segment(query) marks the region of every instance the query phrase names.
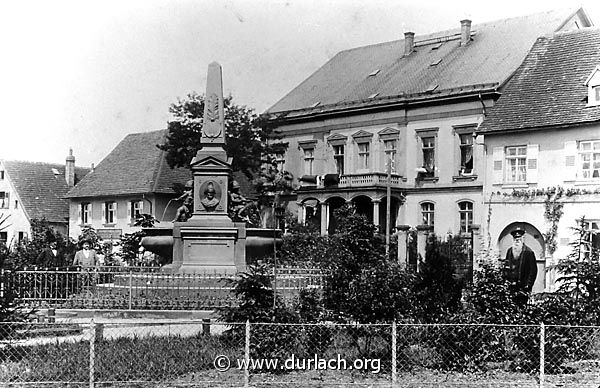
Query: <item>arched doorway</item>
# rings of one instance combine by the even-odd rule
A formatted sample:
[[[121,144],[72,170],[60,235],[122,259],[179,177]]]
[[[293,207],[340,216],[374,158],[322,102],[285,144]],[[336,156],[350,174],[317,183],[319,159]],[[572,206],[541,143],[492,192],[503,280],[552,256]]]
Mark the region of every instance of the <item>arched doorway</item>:
[[[335,233],[337,228],[338,223],[334,215],[336,210],[343,206],[347,202],[343,198],[339,197],[332,197],[327,200],[329,214],[328,221],[329,219],[327,231],[329,235]]]
[[[537,261],[538,273],[533,289],[534,293],[544,292],[546,284],[546,276],[545,243],[542,235],[537,228],[530,224],[525,222],[514,222],[505,227],[500,234],[498,241],[498,246],[501,258],[501,259],[505,259],[507,250],[512,246],[512,237],[510,232],[518,226],[524,229],[526,233],[524,237],[524,242],[534,253]]]
[[[373,204],[370,198],[361,194],[360,196],[355,197],[352,201],[354,205],[357,214],[364,215],[369,221],[373,222]]]
[[[321,207],[318,200],[310,198],[312,199],[307,199],[302,203],[304,207],[304,225],[310,228],[311,230],[320,231],[321,215]]]

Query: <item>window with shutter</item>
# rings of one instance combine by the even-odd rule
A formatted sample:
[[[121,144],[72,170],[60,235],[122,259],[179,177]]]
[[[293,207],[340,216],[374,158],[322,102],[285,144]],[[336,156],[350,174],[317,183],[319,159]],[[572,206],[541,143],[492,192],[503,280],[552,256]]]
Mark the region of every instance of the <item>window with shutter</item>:
[[[563,178],[564,181],[575,181],[577,178],[577,165],[576,161],[577,155],[577,141],[568,141],[564,143],[564,159]]]
[[[531,144],[527,146],[527,150],[526,154],[527,158],[527,162],[526,179],[528,183],[537,183],[538,179],[538,168],[539,148],[539,144]]]
[[[493,180],[493,184],[501,184],[503,181],[503,167],[504,151],[504,147],[493,147],[493,170],[492,174]]]

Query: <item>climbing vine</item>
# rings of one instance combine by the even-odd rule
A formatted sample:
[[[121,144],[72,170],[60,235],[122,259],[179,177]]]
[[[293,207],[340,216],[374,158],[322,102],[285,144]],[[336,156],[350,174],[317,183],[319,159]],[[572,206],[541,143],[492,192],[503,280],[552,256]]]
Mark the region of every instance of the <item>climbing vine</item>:
[[[495,193],[492,193],[488,202],[488,210],[486,224],[487,237],[486,246],[487,249],[490,249],[491,245],[491,237],[490,228],[492,212],[492,198],[494,194]]]
[[[512,192],[501,192],[491,193],[500,196],[522,199],[534,199],[537,197],[545,197],[544,204],[545,205],[544,216],[549,225],[547,231],[543,235],[548,252],[552,254],[556,251],[557,245],[556,239],[558,232],[558,225],[563,213],[563,208],[564,204],[560,199],[580,195],[585,195],[600,194],[600,187],[593,190],[576,188],[564,188],[560,186],[553,187],[534,189],[513,189]],[[488,228],[491,215],[491,208],[488,211]]]
[[[548,194],[544,203],[545,205],[545,209],[544,216],[549,225],[547,232],[543,234],[548,253],[552,254],[556,251],[557,245],[556,237],[558,233],[558,224],[563,214],[563,203],[559,201],[563,192],[561,189],[552,194]]]

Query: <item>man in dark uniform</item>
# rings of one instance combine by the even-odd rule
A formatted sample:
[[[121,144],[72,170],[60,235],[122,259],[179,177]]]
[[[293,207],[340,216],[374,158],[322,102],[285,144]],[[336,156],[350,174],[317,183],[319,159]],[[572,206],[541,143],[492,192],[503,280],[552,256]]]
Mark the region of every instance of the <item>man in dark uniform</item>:
[[[504,270],[506,279],[510,282],[512,291],[515,292],[515,301],[518,305],[522,306],[526,305],[537,276],[537,267],[535,254],[531,249],[524,244],[524,239],[525,231],[520,226],[511,231],[513,239],[513,243],[512,247],[508,249],[506,256]]]

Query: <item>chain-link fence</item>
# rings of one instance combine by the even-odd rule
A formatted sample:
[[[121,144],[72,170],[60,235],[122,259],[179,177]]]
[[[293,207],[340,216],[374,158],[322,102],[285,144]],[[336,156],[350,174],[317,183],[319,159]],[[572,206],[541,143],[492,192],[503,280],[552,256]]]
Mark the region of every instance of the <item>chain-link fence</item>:
[[[29,324],[0,323],[0,386],[69,386],[183,387],[188,386],[232,387],[273,387],[282,386],[313,387],[349,386],[377,387],[597,387],[600,382],[600,327],[489,325],[424,325],[402,324],[366,325],[238,323],[228,324],[205,321],[160,321],[139,320],[130,322]]]

